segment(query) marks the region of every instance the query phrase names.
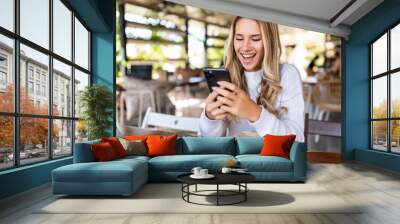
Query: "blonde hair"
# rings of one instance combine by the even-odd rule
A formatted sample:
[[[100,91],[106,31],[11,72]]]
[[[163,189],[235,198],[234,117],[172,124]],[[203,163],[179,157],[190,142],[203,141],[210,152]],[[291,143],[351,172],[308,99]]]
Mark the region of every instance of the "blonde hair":
[[[278,96],[282,89],[280,85],[279,63],[281,54],[281,47],[278,28],[277,24],[255,20],[259,26],[264,49],[264,53],[262,63],[262,72],[263,70],[261,85],[261,90],[256,103],[263,106],[271,113],[278,115],[287,111],[287,107],[274,108]],[[247,84],[245,76],[243,75],[244,69],[237,56],[234,47],[234,43],[235,29],[237,21],[243,17],[235,17],[231,25],[229,35],[225,45],[224,67],[229,70],[232,83],[248,93]]]

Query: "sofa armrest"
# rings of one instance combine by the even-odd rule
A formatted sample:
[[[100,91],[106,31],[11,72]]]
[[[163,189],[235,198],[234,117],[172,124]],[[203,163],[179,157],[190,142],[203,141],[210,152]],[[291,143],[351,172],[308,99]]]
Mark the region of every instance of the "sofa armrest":
[[[290,153],[290,159],[293,163],[294,168],[293,173],[293,177],[295,181],[305,181],[306,179],[307,165],[307,148],[305,143],[295,142],[294,142],[291,148]]]
[[[95,140],[93,141],[84,142],[80,143],[76,143],[74,144],[73,163],[78,163],[95,162],[96,160],[91,150],[91,145],[94,144],[100,143],[100,141],[99,140]]]

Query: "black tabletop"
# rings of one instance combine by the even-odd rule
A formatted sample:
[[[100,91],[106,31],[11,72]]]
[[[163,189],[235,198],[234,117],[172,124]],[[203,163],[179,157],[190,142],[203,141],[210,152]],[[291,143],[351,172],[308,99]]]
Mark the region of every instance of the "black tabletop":
[[[186,173],[188,174],[183,174],[178,176],[177,179],[179,181],[188,184],[227,184],[246,183],[251,182],[255,180],[255,178],[253,175],[246,173],[229,173],[225,174],[219,173],[214,173],[212,174],[216,177],[209,179],[194,179],[189,176],[193,173]]]

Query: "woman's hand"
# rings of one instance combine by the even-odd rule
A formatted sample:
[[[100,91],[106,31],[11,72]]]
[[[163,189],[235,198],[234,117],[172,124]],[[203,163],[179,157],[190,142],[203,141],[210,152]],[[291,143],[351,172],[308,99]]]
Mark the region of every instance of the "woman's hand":
[[[218,93],[214,91],[207,97],[206,101],[205,110],[205,114],[209,119],[214,120],[223,120],[230,114],[220,108],[221,107],[223,103],[216,100]]]
[[[261,109],[259,105],[258,105],[249,97],[247,93],[233,84],[229,82],[223,81],[218,82],[220,87],[213,87],[214,92],[220,96],[216,95],[217,101],[221,103],[220,109],[226,112],[228,112],[240,118],[250,120],[248,121],[254,122],[258,120],[261,113]]]

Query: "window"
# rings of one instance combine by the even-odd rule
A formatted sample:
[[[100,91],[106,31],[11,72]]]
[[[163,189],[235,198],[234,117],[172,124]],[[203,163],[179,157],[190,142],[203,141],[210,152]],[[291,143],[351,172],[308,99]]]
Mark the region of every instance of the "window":
[[[0,90],[1,92],[5,92],[6,91],[7,83],[8,83],[7,78],[7,72],[8,68],[7,63],[8,65],[7,57],[8,56],[0,52]]]
[[[36,76],[35,76],[37,81],[40,81],[40,71],[37,67],[36,72]]]
[[[49,11],[49,0],[34,0],[36,1],[28,0],[20,0],[20,34],[27,39],[47,49],[49,48],[49,13],[44,13]]]
[[[14,30],[14,25],[13,21],[14,13],[14,0],[1,0],[0,15],[0,26],[9,30],[12,31]]]
[[[80,66],[86,69],[89,69],[89,33],[87,30],[77,18],[75,18],[75,62]]]
[[[34,79],[34,75],[33,68],[32,66],[29,66],[29,72],[28,70],[29,79],[32,80]]]
[[[7,81],[0,86],[0,113],[5,112],[12,113],[14,110],[14,86],[13,79],[14,73],[11,65],[13,56],[14,46],[13,40],[5,36],[0,33],[0,55],[2,62],[1,61],[0,72],[3,76],[2,80],[6,80]],[[0,15],[0,21],[2,17],[4,15]],[[2,148],[2,144],[0,142],[0,148]],[[0,14],[3,12],[0,8]],[[11,59],[6,62],[5,59]],[[0,162],[1,165],[1,159]],[[1,135],[0,138],[1,140]]]
[[[4,72],[0,70],[0,84],[5,85],[7,84],[7,74]]]
[[[53,153],[53,157],[59,157],[72,154],[71,153],[72,138],[72,124],[71,120],[65,120],[55,119],[57,120],[53,120],[53,142],[54,148]]]
[[[193,20],[189,20],[188,25],[188,41],[189,47],[188,51],[189,57],[189,63],[192,68],[203,68],[205,65],[206,54],[204,46],[205,36],[206,34],[205,23],[199,21]]]
[[[395,153],[400,153],[400,92],[397,90],[400,85],[400,24],[388,30],[374,41],[370,44],[371,62],[371,73],[370,77],[371,87],[371,144],[371,149]]]
[[[1,53],[0,54],[0,90],[1,92],[5,92],[6,91],[7,79],[7,56]]]
[[[29,94],[33,94],[34,92],[34,85],[32,81],[29,81],[28,84],[28,92]]]
[[[36,95],[40,95],[40,84],[36,84]]]
[[[43,86],[42,84],[42,96],[46,97],[46,86]]]
[[[54,93],[53,98],[53,114],[60,114],[60,107],[64,105],[64,96],[68,96],[68,97],[71,102],[67,102],[70,106],[72,103],[72,93],[71,89],[65,89],[64,84],[68,83],[72,84],[72,70],[71,66],[65,64],[55,59],[53,61],[54,68],[53,71],[53,89]],[[63,113],[61,113],[62,116],[66,116],[71,117],[72,115],[72,108],[68,107],[66,111]],[[58,99],[60,99],[62,103],[60,105]]]
[[[59,0],[53,0],[53,30],[54,52],[63,57],[69,60],[71,60],[72,37],[71,32],[72,34],[72,25],[71,21],[72,17],[72,12]]]
[[[78,18],[65,1],[59,0],[0,0],[0,59],[0,170],[8,169],[61,157],[72,155],[74,143],[79,130],[80,139],[87,139],[85,125],[76,126],[79,122],[79,113],[74,113],[79,96],[76,96],[83,87],[90,85],[90,32],[84,23]],[[1,83],[6,83],[6,87],[2,88]],[[20,86],[15,89],[15,83]],[[14,133],[15,128],[20,131]],[[13,70],[19,71],[16,75]],[[20,22],[14,25],[14,21]],[[16,62],[14,58],[20,58]],[[14,91],[19,91],[17,95]]]
[[[75,70],[75,84],[74,82],[75,88],[75,94],[74,92],[75,100],[75,117],[79,117],[81,112],[81,108],[79,107],[80,103],[80,92],[85,89],[85,87],[89,86],[89,74],[84,73],[78,70]],[[85,141],[88,139],[88,133],[85,122],[79,121],[75,124],[76,129],[75,134],[75,140],[76,142]]]

